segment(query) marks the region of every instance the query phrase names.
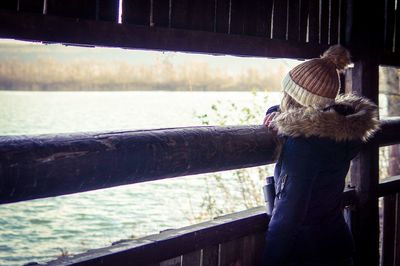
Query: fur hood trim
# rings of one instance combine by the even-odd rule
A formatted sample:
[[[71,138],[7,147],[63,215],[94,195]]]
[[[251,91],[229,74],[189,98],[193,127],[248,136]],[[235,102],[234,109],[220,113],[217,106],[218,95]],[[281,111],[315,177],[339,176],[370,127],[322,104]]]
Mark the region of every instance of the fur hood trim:
[[[379,128],[379,124],[377,106],[369,100],[365,98],[350,94],[340,95],[335,99],[335,103],[327,107],[322,109],[314,107],[308,107],[296,108],[280,114],[274,119],[274,123],[279,135],[283,135],[293,137],[297,137],[302,136],[307,137],[314,136],[332,139],[336,141],[361,140],[365,142],[372,137]],[[342,113],[343,108],[351,109]]]

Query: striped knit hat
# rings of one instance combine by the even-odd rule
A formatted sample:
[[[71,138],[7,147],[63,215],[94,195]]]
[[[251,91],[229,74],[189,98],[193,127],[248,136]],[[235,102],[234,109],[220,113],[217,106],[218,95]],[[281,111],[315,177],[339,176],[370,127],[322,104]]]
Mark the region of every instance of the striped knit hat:
[[[333,103],[339,91],[340,85],[338,70],[339,71],[343,70],[350,62],[350,54],[348,50],[338,44],[330,47],[320,58],[315,58],[307,61],[296,66],[287,74],[282,83],[284,91],[299,103],[304,106],[309,106],[313,105],[324,106]]]

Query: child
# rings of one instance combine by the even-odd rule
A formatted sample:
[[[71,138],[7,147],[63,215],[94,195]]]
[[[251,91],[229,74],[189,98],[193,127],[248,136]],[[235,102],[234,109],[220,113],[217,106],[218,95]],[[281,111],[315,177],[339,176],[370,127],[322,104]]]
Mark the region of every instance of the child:
[[[265,125],[276,131],[283,143],[274,174],[276,192],[275,205],[266,236],[266,244],[263,258],[265,266],[304,265],[335,265],[353,265],[352,258],[354,250],[352,235],[344,219],[342,211],[342,197],[350,162],[357,154],[362,143],[368,140],[378,128],[377,106],[367,99],[353,95],[338,95],[340,85],[338,71],[343,70],[350,62],[350,53],[344,48],[337,45],[329,48],[322,57],[309,60],[293,68],[283,80],[283,98],[279,107],[270,108],[264,121]]]

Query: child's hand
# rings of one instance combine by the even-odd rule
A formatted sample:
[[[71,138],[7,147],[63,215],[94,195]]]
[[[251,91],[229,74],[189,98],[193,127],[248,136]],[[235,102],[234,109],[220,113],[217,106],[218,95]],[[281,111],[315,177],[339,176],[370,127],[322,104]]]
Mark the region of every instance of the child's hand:
[[[273,122],[274,118],[280,113],[278,112],[274,112],[267,114],[264,119],[263,124],[270,129],[274,129]]]

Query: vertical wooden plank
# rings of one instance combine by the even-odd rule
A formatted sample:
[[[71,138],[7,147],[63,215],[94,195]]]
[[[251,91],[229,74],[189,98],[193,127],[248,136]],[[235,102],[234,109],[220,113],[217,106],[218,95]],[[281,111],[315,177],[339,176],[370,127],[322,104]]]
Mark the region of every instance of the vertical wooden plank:
[[[267,36],[269,37],[267,28],[270,27],[270,21],[267,21],[267,7],[268,1],[257,0],[251,1],[246,2],[246,12],[245,29],[245,33],[249,35],[263,36]]]
[[[396,19],[395,36],[395,41],[394,39],[395,45],[395,52],[398,53],[400,52],[400,18],[400,4],[398,1],[397,5],[396,14],[395,13]]]
[[[266,15],[264,10],[263,9],[263,4],[261,0],[255,0],[251,1],[244,1],[244,7],[242,12],[244,13],[243,20],[244,18],[243,25],[243,34],[250,35],[254,35],[252,36],[258,35],[265,36],[266,27],[266,23],[265,19]]]
[[[98,16],[99,20],[107,21],[111,21],[118,22],[119,8],[119,1],[117,0],[100,0],[98,1],[99,7],[99,12]]]
[[[384,47],[388,52],[392,52],[394,50],[393,43],[394,32],[395,18],[395,0],[386,0],[385,3],[385,14],[384,39]]]
[[[172,0],[171,21],[171,27],[176,28],[195,30],[214,31],[215,4],[215,0]]]
[[[339,39],[338,35],[339,31],[339,10],[340,6],[339,4],[339,0],[330,0],[330,13],[329,32],[329,44],[337,44]]]
[[[244,25],[246,17],[245,14],[247,6],[248,7],[245,2],[245,0],[231,0],[231,7],[230,28],[230,33],[233,34],[243,34],[244,32]]]
[[[214,27],[215,21],[215,0],[190,0],[189,11],[190,25],[190,29],[196,30],[209,31],[214,31],[215,25]]]
[[[189,5],[188,0],[174,0],[172,1],[171,14],[171,27],[176,28],[182,28],[180,29],[188,28],[187,26],[187,22],[189,15],[188,9],[189,11],[188,3]]]
[[[243,265],[241,256],[243,248],[243,243],[242,239],[236,239],[234,240],[220,244],[220,253],[219,264],[220,266],[237,265]]]
[[[329,25],[329,21],[330,15],[329,11],[330,7],[330,1],[328,0],[321,0],[320,3],[320,38],[319,43],[324,44],[328,44],[329,32],[330,32]]]
[[[1,1],[0,2],[0,9],[15,10],[17,10],[17,1],[19,0],[3,0]]]
[[[309,0],[300,0],[300,16],[299,20],[300,25],[299,40],[302,42],[307,42],[308,40],[308,26],[309,6]]]
[[[398,193],[395,195],[396,199],[396,204],[395,208],[396,212],[396,216],[395,233],[396,231],[395,240],[395,244],[396,242],[395,249],[395,258],[394,265],[400,265],[400,194]]]
[[[309,0],[309,42],[312,43],[319,43],[319,0]]]
[[[340,72],[339,75],[339,86],[340,84],[339,92],[340,94],[344,94],[345,92],[346,75],[346,73],[344,72]]]
[[[202,266],[218,266],[219,256],[219,245],[217,245],[213,246],[207,247],[202,250]]]
[[[220,253],[220,261],[219,265],[223,266],[228,265],[241,265],[252,266],[261,265],[262,254],[264,245],[264,233],[255,234],[249,235],[245,237],[221,244]]]
[[[351,184],[355,186],[358,199],[357,205],[352,217],[352,230],[356,245],[355,265],[379,265],[379,229],[378,196],[377,192],[379,176],[379,146],[375,143],[370,143],[369,145],[363,146],[361,152],[353,161],[351,171]],[[378,104],[378,88],[379,72],[378,57],[372,53],[370,56],[354,62],[354,66],[352,72],[352,87],[353,93],[365,96]]]
[[[265,4],[266,20],[267,24],[266,25],[266,35],[268,38],[272,38],[271,32],[272,20],[273,4],[273,0],[266,0],[262,2]]]
[[[351,13],[352,13],[351,9],[352,5],[351,5],[349,0],[339,0],[340,7],[339,8],[340,13],[339,14],[339,38],[338,42],[343,45],[347,45],[349,44],[352,26]]]
[[[215,30],[216,32],[223,33],[229,33],[230,29],[230,0],[217,0],[216,9]]]
[[[350,9],[351,17],[346,19],[353,21],[349,22],[351,32],[349,41],[346,45],[347,47],[351,47],[353,51],[353,55],[356,52],[364,57],[374,57],[383,50],[384,38],[384,33],[383,29],[384,25],[384,1],[380,1],[372,2],[368,1],[364,2],[356,1],[348,1],[349,3],[348,9]],[[359,12],[362,8],[363,12]]]
[[[383,198],[384,205],[383,205],[382,252],[382,265],[386,266],[387,265],[394,266],[400,264],[400,215],[399,194],[394,194]],[[385,79],[379,88],[387,93],[387,116],[396,116],[400,114],[400,105],[398,104],[398,100],[395,96],[399,90],[399,84],[398,69],[385,67],[382,74]],[[389,152],[388,158],[384,158],[389,162],[387,172],[388,177],[395,176],[400,174],[400,149],[399,145],[393,145],[389,147],[388,146]],[[392,47],[389,47],[388,52],[392,52]],[[385,49],[387,44],[385,39]]]
[[[150,0],[124,0],[122,3],[122,22],[124,23],[128,23],[138,25],[144,25],[149,26],[150,24]]]
[[[287,20],[287,0],[276,0],[274,1],[273,14],[273,33],[272,35],[274,39],[279,39],[286,40]]]
[[[153,0],[152,15],[152,19],[151,24],[152,26],[161,27],[169,27],[170,25],[170,0]]]
[[[300,0],[289,0],[288,3],[289,12],[288,23],[288,40],[295,41],[299,41],[300,33]]]
[[[265,234],[263,231],[262,233],[254,234],[247,236],[243,238],[243,264],[241,265],[246,265],[257,266],[262,264],[262,255],[264,247],[265,241]]]
[[[181,256],[174,258],[163,261],[159,263],[159,266],[181,266],[182,260],[182,256]]]
[[[33,13],[37,13],[42,14],[43,12],[43,8],[44,0],[19,0],[19,7],[18,11],[25,12]]]
[[[50,15],[63,16],[68,17],[79,18],[92,19],[96,19],[96,11],[97,9],[96,4],[96,0],[47,0],[47,14]]]
[[[185,253],[182,257],[182,266],[200,266],[201,260],[201,250],[200,250],[186,254]]]
[[[396,227],[396,195],[391,195],[383,198],[384,205],[383,206],[383,229],[382,236],[383,234],[382,249],[382,265],[389,266],[394,266],[395,237]]]
[[[270,37],[271,22],[272,10],[272,1],[255,0],[251,1],[241,0],[231,0],[231,16],[230,33],[237,34],[243,34],[257,36],[265,36]]]
[[[359,155],[353,160],[351,170],[351,183],[355,187],[358,200],[352,215],[352,230],[356,246],[355,261],[355,265],[379,265],[379,217],[378,196],[379,166],[379,148],[376,143],[372,142],[367,145],[363,146]],[[352,70],[352,92],[364,96],[378,104],[379,70],[379,58],[380,44],[383,39],[383,32],[381,27],[384,11],[380,12],[383,2],[366,2],[348,1],[347,10],[346,40],[345,45],[352,48],[354,58],[359,58],[354,61],[354,66]],[[361,10],[362,8],[364,12],[355,12]],[[357,52],[356,56],[353,52]]]

